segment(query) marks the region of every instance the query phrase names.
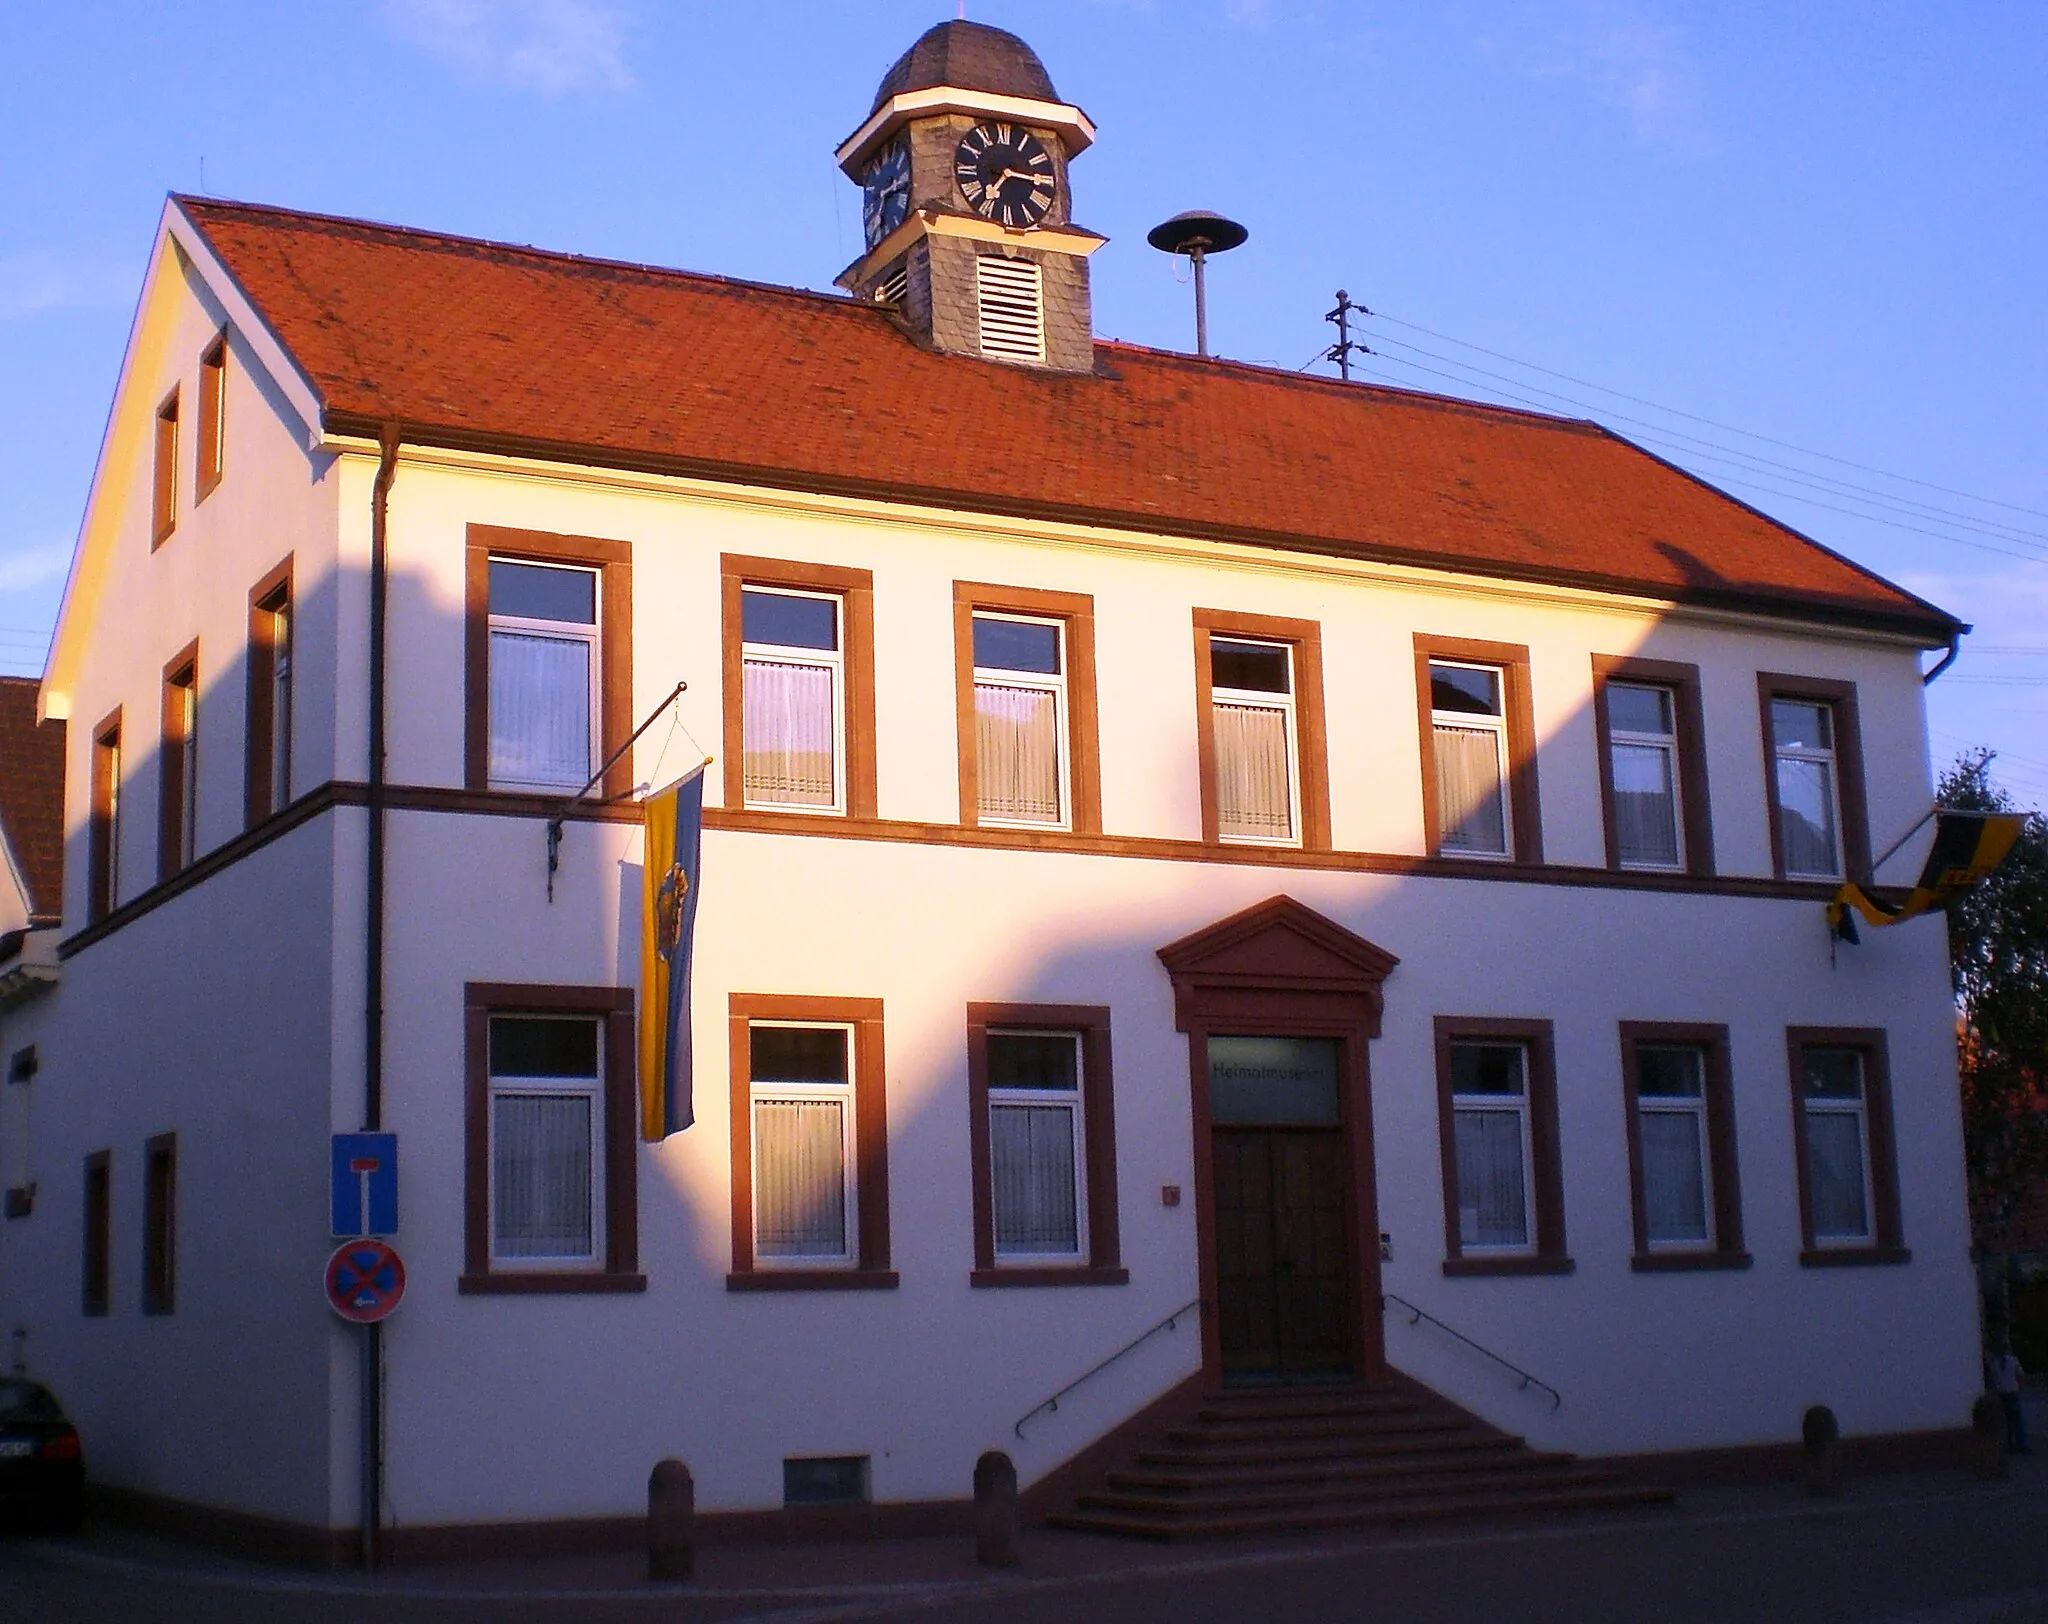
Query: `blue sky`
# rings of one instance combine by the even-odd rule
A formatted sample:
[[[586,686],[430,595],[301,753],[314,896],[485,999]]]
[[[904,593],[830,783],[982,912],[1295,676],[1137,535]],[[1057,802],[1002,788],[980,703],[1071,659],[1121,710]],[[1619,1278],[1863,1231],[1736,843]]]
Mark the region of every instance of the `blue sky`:
[[[1974,742],[2000,750],[1999,775],[2028,801],[2048,804],[2048,281],[2048,9],[2031,0],[1973,6],[1474,0],[1407,6],[1275,0],[972,0],[970,15],[1022,33],[1101,131],[1074,174],[1078,218],[1113,239],[1094,261],[1098,332],[1145,343],[1191,345],[1190,295],[1142,236],[1159,218],[1197,204],[1236,216],[1253,234],[1211,277],[1212,338],[1225,355],[1299,368],[1333,336],[1321,318],[1339,285],[1370,306],[1368,377],[1600,418],[1977,624],[1962,661],[1929,692],[1937,761]],[[733,4],[664,0],[393,0],[340,9],[193,1],[157,7],[75,1],[0,10],[0,356],[11,384],[0,400],[0,672],[40,669],[153,228],[167,190],[192,190],[822,289],[858,248],[859,202],[829,160],[890,61],[951,3]]]

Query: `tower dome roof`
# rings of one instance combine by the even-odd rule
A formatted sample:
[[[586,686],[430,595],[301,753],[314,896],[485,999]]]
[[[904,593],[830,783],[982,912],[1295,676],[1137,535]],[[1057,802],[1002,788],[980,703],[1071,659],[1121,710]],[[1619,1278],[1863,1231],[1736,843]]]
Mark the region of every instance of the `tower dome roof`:
[[[895,62],[881,80],[871,113],[899,94],[936,87],[971,90],[1055,103],[1060,100],[1040,59],[1023,40],[1003,30],[968,20],[951,20],[929,29]]]

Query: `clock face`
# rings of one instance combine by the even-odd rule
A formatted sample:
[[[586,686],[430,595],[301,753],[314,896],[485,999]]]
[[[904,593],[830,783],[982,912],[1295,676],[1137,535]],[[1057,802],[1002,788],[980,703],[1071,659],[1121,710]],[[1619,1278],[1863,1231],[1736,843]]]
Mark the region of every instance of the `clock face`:
[[[982,216],[1006,227],[1024,228],[1038,225],[1050,208],[1056,192],[1056,172],[1052,156],[1040,140],[1029,131],[1006,123],[980,123],[967,133],[956,148],[956,176],[961,193],[969,205]]]
[[[900,138],[877,155],[867,168],[863,181],[863,211],[866,242],[871,248],[904,222],[908,211],[910,180],[910,164],[907,143]]]

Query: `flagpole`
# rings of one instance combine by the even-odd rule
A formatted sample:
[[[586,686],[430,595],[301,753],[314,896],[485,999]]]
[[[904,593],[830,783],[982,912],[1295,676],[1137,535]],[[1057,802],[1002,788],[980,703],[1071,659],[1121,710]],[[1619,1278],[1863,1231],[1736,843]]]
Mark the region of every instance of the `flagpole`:
[[[679,681],[669,695],[655,707],[629,737],[614,750],[580,790],[561,801],[561,809],[547,821],[547,895],[550,906],[553,900],[554,878],[559,866],[559,852],[568,809],[583,799],[638,740],[687,689],[686,681]]]
[[[1878,869],[1895,854],[1923,827],[1943,810],[1938,803],[1933,806],[1879,857],[1875,859],[1871,866],[1871,873],[1874,880]]]

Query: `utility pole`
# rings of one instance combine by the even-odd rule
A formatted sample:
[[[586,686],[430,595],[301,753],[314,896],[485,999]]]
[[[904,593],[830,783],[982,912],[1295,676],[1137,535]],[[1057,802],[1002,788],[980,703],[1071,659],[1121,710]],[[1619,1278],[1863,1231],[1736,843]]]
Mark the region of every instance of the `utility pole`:
[[[1350,378],[1350,358],[1353,352],[1363,355],[1373,354],[1364,343],[1352,341],[1349,336],[1349,320],[1353,311],[1362,316],[1369,316],[1373,313],[1361,304],[1350,301],[1346,291],[1340,288],[1336,293],[1336,307],[1323,318],[1335,324],[1338,330],[1338,341],[1325,351],[1322,359],[1334,360],[1339,367],[1341,380],[1348,382]]]

